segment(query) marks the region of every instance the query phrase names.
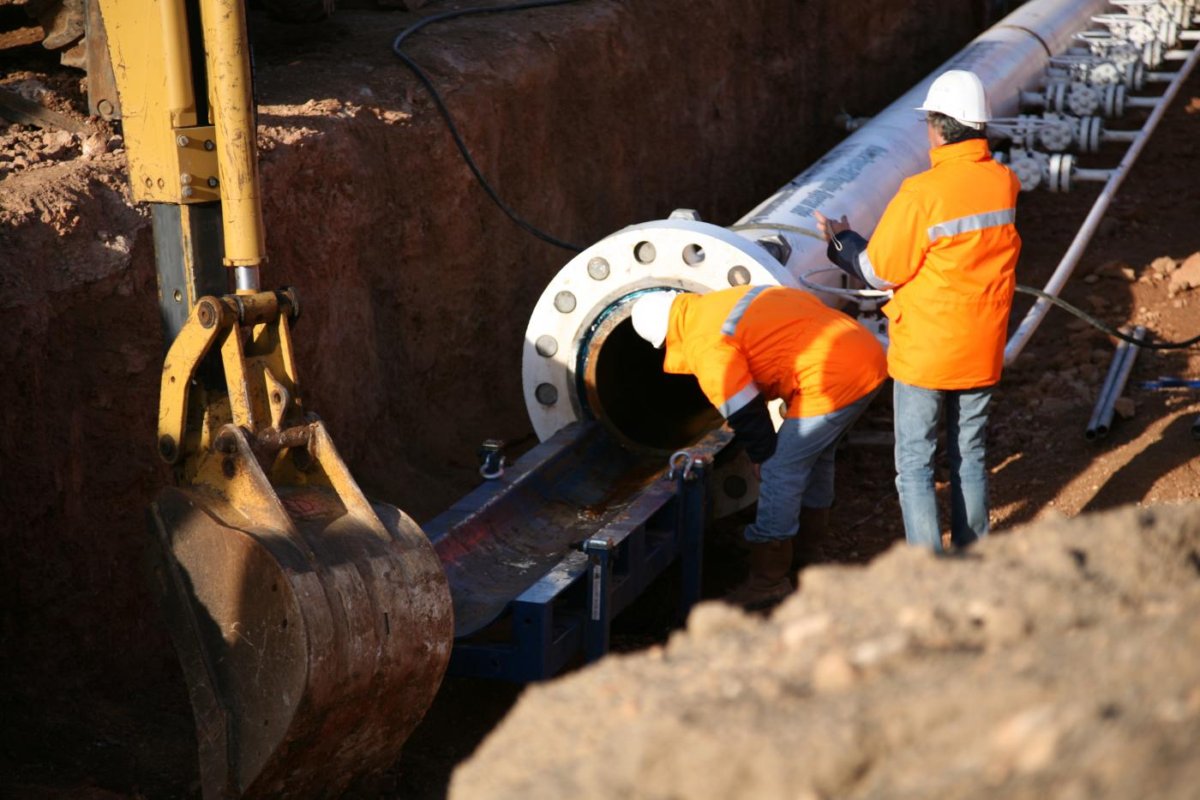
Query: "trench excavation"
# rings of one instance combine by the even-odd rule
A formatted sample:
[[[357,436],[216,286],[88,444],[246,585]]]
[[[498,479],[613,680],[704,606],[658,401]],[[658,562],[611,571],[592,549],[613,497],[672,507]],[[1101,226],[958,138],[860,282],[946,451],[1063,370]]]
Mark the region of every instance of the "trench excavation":
[[[783,177],[753,164],[700,213],[646,224],[682,197],[702,195],[722,183],[692,168],[657,177],[644,166],[640,173],[651,185],[636,205],[619,186],[601,188],[601,209],[563,213],[564,197],[593,196],[597,180],[562,165],[562,196],[540,207],[545,188],[516,188],[513,196],[548,213],[543,217],[578,241],[598,242],[556,274],[562,259],[514,236],[498,247],[463,220],[487,218],[486,204],[475,205],[454,153],[435,147],[408,170],[417,176],[411,197],[396,198],[397,174],[380,153],[395,153],[397,133],[407,148],[438,139],[439,124],[422,117],[397,131],[384,121],[390,107],[413,108],[394,83],[374,86],[387,100],[371,111],[319,98],[315,114],[284,65],[296,59],[281,48],[264,60],[264,95],[296,102],[264,102],[260,117],[270,149],[264,159],[268,234],[275,254],[265,280],[286,276],[311,298],[297,343],[312,406],[328,416],[354,470],[380,495],[425,520],[455,592],[456,632],[465,637],[524,621],[507,607],[551,568],[579,609],[594,609],[579,582],[606,554],[587,543],[619,531],[640,538],[659,560],[681,557],[677,534],[684,511],[655,515],[682,493],[664,474],[667,455],[684,448],[710,467],[727,442],[708,433],[719,420],[689,379],[661,375],[657,354],[631,332],[624,297],[659,286],[697,291],[741,282],[794,282],[820,250],[788,213],[804,208],[806,179],[822,191],[847,189],[851,208],[870,207],[898,175],[861,174],[877,187],[870,198],[858,197],[843,165],[826,158],[728,229],[701,220],[735,219]],[[116,681],[173,680],[169,670],[149,665],[163,650],[161,631],[145,636],[144,600],[128,573],[141,519],[131,509],[157,485],[143,456],[107,480],[117,491],[99,498],[91,483],[77,483],[78,502],[55,508],[44,487],[65,484],[108,456],[109,408],[153,408],[156,319],[138,308],[153,292],[146,235],[135,217],[121,222],[136,233],[119,266],[92,276],[46,334],[44,306],[15,304],[18,325],[60,345],[102,329],[131,328],[144,339],[116,357],[110,344],[87,339],[82,390],[62,378],[76,368],[54,361],[49,343],[29,354],[5,353],[5,368],[32,377],[14,401],[15,409],[75,401],[70,448],[50,435],[29,446],[30,431],[13,427],[4,447],[34,455],[30,473],[11,482],[24,507],[42,509],[20,537],[9,573],[22,587],[13,641],[16,658],[36,664],[38,651],[95,651]],[[83,635],[68,643],[47,632],[47,609],[31,558],[51,541],[39,527],[89,531],[98,507],[100,523],[116,535],[78,540],[61,623],[66,629],[96,627],[89,597],[116,577],[115,609],[103,623],[126,648]],[[519,439],[531,423],[544,442],[525,455],[532,467],[510,465],[500,483],[514,500],[502,508],[497,484],[483,484],[481,496],[454,499],[478,480],[472,450],[486,436]],[[789,148],[788,165],[812,162],[835,137],[830,125],[774,120],[780,140],[804,124],[812,139]],[[1023,168],[1047,184],[1094,176],[1062,159],[1041,159],[1027,149]],[[530,149],[553,161],[556,150],[585,151],[590,144],[565,127],[533,134]],[[712,135],[701,144],[729,162],[764,143],[731,138],[722,124],[692,124]],[[875,92],[878,109],[936,63],[927,55],[919,71],[856,87],[859,94]],[[107,219],[86,214],[74,241],[98,237],[108,257],[122,251]],[[328,67],[334,96],[361,97],[361,76],[341,64]],[[443,204],[469,208],[455,231],[430,230],[430,211]],[[586,623],[572,628],[570,649],[595,657],[606,649]],[[722,99],[741,112],[734,129],[750,128],[759,97]],[[649,572],[628,579],[626,555],[613,566],[630,598],[645,588]],[[839,149],[857,169],[882,160],[849,140]],[[523,265],[497,282],[480,280],[498,262]],[[528,320],[521,371],[505,341],[518,342]],[[574,660],[564,639],[547,675]],[[942,20],[946,40],[960,42],[972,32]],[[907,12],[882,4],[875,10],[904,26]],[[823,103],[808,95],[792,106],[802,116]],[[58,291],[49,283],[22,288],[31,296]],[[373,37],[352,32],[360,53],[368,52]],[[588,463],[586,476],[560,456],[564,453]],[[578,43],[569,24],[549,35]],[[607,171],[614,182],[627,166],[617,158]],[[67,248],[61,264],[87,263]],[[472,112],[494,103],[466,96]],[[666,172],[675,143],[657,157]],[[1060,18],[1048,39],[1070,33]],[[66,387],[61,399],[48,396],[47,385]],[[658,95],[637,118],[653,118]],[[817,42],[804,68],[822,60]],[[484,41],[493,27],[467,28]],[[702,36],[724,37],[697,20]],[[97,291],[107,301],[103,307],[88,302]],[[101,397],[90,406],[86,394],[98,387]],[[989,65],[997,47],[979,49]],[[148,414],[134,427],[153,430]],[[487,235],[504,239],[502,222]],[[601,11],[589,25],[611,22]],[[366,241],[377,258],[358,253]],[[721,497],[734,507],[746,497]],[[772,20],[791,12],[771,8]],[[487,673],[486,654],[475,666]]]

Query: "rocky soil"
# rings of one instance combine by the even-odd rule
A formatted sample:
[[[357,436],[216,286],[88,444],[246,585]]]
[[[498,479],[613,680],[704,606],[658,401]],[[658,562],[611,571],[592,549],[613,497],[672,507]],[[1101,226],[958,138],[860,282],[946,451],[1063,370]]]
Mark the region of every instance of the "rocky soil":
[[[695,609],[686,630],[638,655],[611,657],[597,666],[528,692],[453,779],[450,798],[804,798],[1129,798],[1192,797],[1200,774],[1200,669],[1194,657],[1200,642],[1200,503],[1061,519],[990,538],[963,557],[942,558],[899,545],[866,567],[830,566],[805,571],[801,589],[766,619],[751,617],[718,601]]]
[[[888,448],[865,436],[841,454],[830,568],[807,572],[802,593],[767,621],[707,605],[672,643],[528,693],[507,723],[455,780],[456,795],[488,796],[528,784],[497,762],[524,750],[522,769],[551,785],[603,797],[611,787],[573,746],[626,739],[593,764],[613,764],[612,777],[670,797],[653,772],[691,782],[719,760],[711,786],[809,787],[813,793],[942,796],[972,785],[1012,796],[1119,794],[1125,768],[1161,797],[1194,783],[1196,699],[1185,691],[1196,634],[1186,549],[1195,545],[1194,511],[1123,512],[1118,522],[1061,520],[1087,512],[1200,498],[1200,460],[1189,429],[1200,410],[1197,392],[1137,390],[1135,383],[1164,375],[1200,378],[1195,352],[1142,353],[1111,435],[1093,444],[1081,436],[1114,343],[1056,310],[999,388],[991,433],[993,528],[1002,535],[1025,523],[1049,521],[1051,529],[998,537],[967,560],[934,560],[900,550],[860,569],[901,537]],[[148,215],[128,202],[120,128],[84,116],[80,76],[29,48],[0,52],[0,86],[73,119],[78,132],[0,124],[0,406],[0,651],[0,793],[26,797],[192,797],[196,792],[190,713],[174,656],[139,572],[146,505],[165,481],[152,453],[162,344]],[[308,404],[323,414],[353,470],[370,493],[427,520],[476,483],[475,445],[491,436],[519,442],[529,434],[519,387],[520,341],[530,308],[567,255],[519,231],[487,200],[462,163],[426,94],[390,53],[391,38],[417,16],[351,7],[323,25],[282,26],[254,13],[269,282],[299,285],[306,311],[296,336]],[[833,114],[874,112],[961,46],[982,25],[984,4],[933,15],[928,3],[585,0],[569,7],[432,25],[409,45],[440,87],[480,165],[509,203],[555,235],[586,244],[622,226],[692,206],[713,222],[730,223],[838,141]],[[1196,336],[1194,255],[1199,249],[1200,76],[1193,77],[1128,180],[1064,296],[1113,325],[1144,324],[1164,339]],[[382,789],[384,796],[442,797],[452,770],[505,714],[519,690],[451,680]],[[1040,286],[1068,245],[1095,193],[1088,190],[1021,197],[1022,282]],[[711,538],[706,595],[717,596],[742,569],[734,525]],[[620,622],[622,650],[661,643],[669,633],[645,604]],[[864,17],[876,21],[867,37],[808,36],[802,48],[780,31],[855,31]],[[717,669],[699,686],[685,689],[709,646]],[[874,435],[891,424],[885,398],[861,427]],[[1095,675],[1096,704],[1070,677]],[[745,669],[727,664],[735,646],[744,652]],[[657,732],[695,746],[667,748]],[[1113,149],[1087,165],[1117,162]],[[714,721],[728,736],[706,739]]]

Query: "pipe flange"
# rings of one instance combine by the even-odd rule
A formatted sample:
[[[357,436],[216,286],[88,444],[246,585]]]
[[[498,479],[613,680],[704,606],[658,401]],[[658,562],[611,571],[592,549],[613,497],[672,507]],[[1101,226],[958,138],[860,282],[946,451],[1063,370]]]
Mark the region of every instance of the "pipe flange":
[[[1154,40],[1141,48],[1141,62],[1151,69],[1159,67],[1164,62],[1164,49],[1161,42]]]
[[[1087,71],[1087,81],[1095,85],[1104,85],[1120,83],[1128,77],[1113,61],[1099,61],[1091,66]]]
[[[1043,166],[1033,152],[1021,149],[1013,149],[1009,155],[1009,166],[1018,178],[1022,191],[1033,191],[1039,187],[1043,181],[1044,175]]]
[[[1126,72],[1127,78],[1123,83],[1128,90],[1138,91],[1142,91],[1145,85],[1146,69],[1142,61],[1131,61],[1127,66]]]
[[[1119,84],[1106,87],[1104,95],[1104,113],[1107,118],[1111,119],[1115,119],[1123,116],[1125,112],[1125,90],[1124,86]]]
[[[716,225],[685,219],[672,219],[634,225],[612,234],[572,258],[547,285],[530,316],[523,349],[522,382],[527,411],[539,439],[544,441],[569,423],[591,418],[579,385],[581,348],[585,353],[590,332],[610,313],[638,293],[660,286],[701,292],[748,284],[796,286],[796,281],[778,261],[760,245]]]
[[[1066,118],[1055,115],[1049,115],[1040,121],[1037,127],[1037,139],[1045,150],[1052,152],[1062,152],[1068,150],[1076,137],[1071,122]]]
[[[1101,105],[1101,94],[1100,89],[1083,83],[1073,82],[1068,89],[1064,106],[1057,109],[1078,117],[1096,114]]]
[[[1051,192],[1070,192],[1071,184],[1071,177],[1074,166],[1074,157],[1070,154],[1052,154],[1049,159],[1049,180],[1048,185]]]
[[[1060,112],[1066,111],[1066,96],[1069,84],[1060,82],[1047,86],[1046,91],[1046,99],[1045,108]]]
[[[1099,152],[1101,146],[1103,131],[1103,127],[1102,120],[1097,117],[1089,117],[1080,120],[1081,130],[1080,143],[1081,141],[1081,151],[1089,153],[1094,153]]]

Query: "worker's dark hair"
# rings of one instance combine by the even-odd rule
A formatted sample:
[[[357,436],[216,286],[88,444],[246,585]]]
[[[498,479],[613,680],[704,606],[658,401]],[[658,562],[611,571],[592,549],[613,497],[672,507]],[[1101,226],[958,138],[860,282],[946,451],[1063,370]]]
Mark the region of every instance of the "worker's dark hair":
[[[935,128],[941,135],[946,144],[951,144],[972,139],[986,139],[986,133],[984,129],[973,128],[945,114],[931,111],[927,113],[926,118],[929,124]]]

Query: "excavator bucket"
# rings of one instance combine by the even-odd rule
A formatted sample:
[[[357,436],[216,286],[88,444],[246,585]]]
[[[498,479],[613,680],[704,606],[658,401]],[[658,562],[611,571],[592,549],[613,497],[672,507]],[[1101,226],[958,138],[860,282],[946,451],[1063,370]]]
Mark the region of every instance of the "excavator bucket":
[[[418,525],[393,506],[368,503],[352,484],[320,423],[312,424],[306,453],[317,454],[320,468],[334,486],[272,486],[244,432],[229,424],[217,440],[218,457],[208,465],[221,473],[215,489],[202,473],[194,486],[163,489],[149,512],[157,545],[151,568],[189,688],[195,718],[203,796],[207,799],[233,797],[338,797],[359,775],[380,771],[397,760],[401,746],[433,700],[448,660],[453,628],[450,598],[439,560]]]
[[[416,524],[396,508],[368,501],[344,464],[321,420],[301,409],[289,324],[299,308],[293,291],[201,298],[169,350],[163,368],[159,414],[159,454],[176,469],[176,486],[164,489],[149,510],[156,548],[153,575],[189,688],[196,723],[202,791],[206,799],[251,797],[336,797],[360,777],[388,768],[431,703],[450,657],[453,613],[447,582],[433,547]]]
[[[320,422],[302,407],[289,322],[299,316],[294,290],[261,291],[259,269],[266,259],[259,191],[255,118],[245,5],[241,0],[99,0],[120,99],[133,197],[152,206],[162,314],[170,346],[163,366],[158,423],[158,454],[173,470],[174,486],[163,490],[149,511],[156,549],[153,573],[190,692],[196,722],[202,790],[206,800],[240,797],[337,797],[363,776],[387,768],[433,700],[449,658],[453,632],[451,600],[439,560],[417,524],[393,507],[366,500]]]

